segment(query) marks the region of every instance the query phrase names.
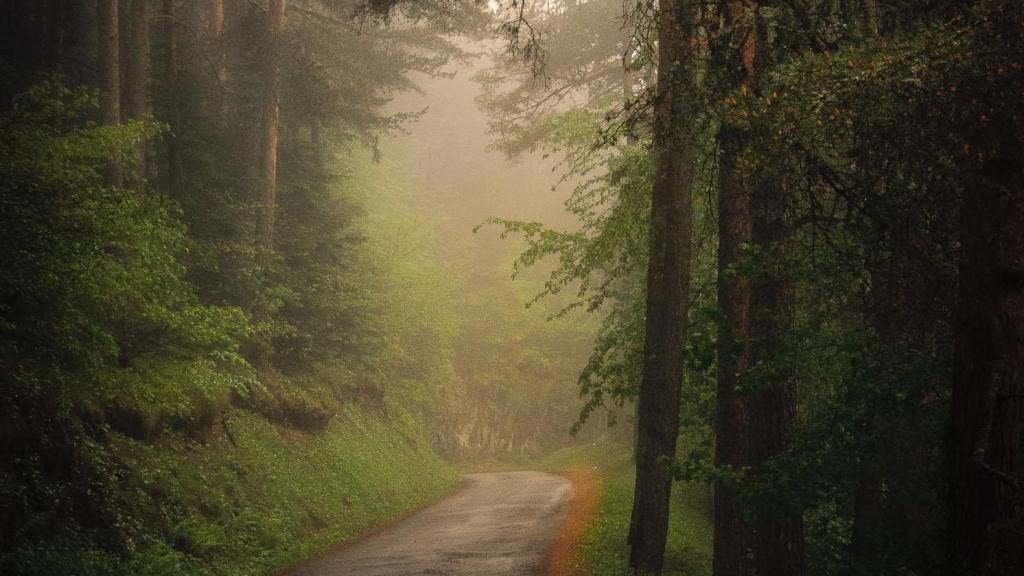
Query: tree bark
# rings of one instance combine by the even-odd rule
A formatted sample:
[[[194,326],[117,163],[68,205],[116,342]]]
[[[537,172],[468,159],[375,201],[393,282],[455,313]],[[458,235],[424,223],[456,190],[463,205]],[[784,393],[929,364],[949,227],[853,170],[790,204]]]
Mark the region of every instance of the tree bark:
[[[120,65],[118,0],[99,0],[97,4],[97,21],[98,31],[97,42],[100,124],[111,126],[119,124],[121,116],[120,91]],[[108,186],[121,186],[123,182],[122,165],[119,151],[115,149],[113,157],[104,170],[104,181]]]
[[[880,530],[883,502],[882,497],[884,477],[882,472],[875,463],[862,461],[854,497],[852,533],[848,568],[850,574],[862,574],[866,575],[879,573],[877,569],[880,539],[886,537]]]
[[[658,35],[659,59],[654,141],[656,160],[651,209],[650,256],[647,277],[647,299],[643,375],[638,396],[639,438],[636,467],[635,514],[630,563],[641,574],[661,574],[668,524],[672,475],[667,463],[675,459],[683,372],[683,354],[688,315],[691,227],[691,190],[695,172],[695,149],[686,132],[685,103],[685,78],[690,73],[689,34],[693,19],[683,10],[686,3],[675,0],[660,0]]]
[[[214,87],[211,105],[215,123],[220,130],[226,126],[227,118],[227,100],[226,96],[227,68],[226,47],[224,43],[225,19],[224,0],[210,0],[209,31],[212,44],[212,60],[214,65],[217,85]]]
[[[46,69],[51,72],[61,73],[63,67],[64,47],[63,6],[63,0],[48,0],[46,6],[45,40],[46,44],[44,59]]]
[[[130,7],[130,27],[129,42],[130,52],[125,62],[127,67],[126,80],[127,78],[125,110],[127,119],[134,119],[142,117],[148,112],[148,73],[150,49],[148,0],[131,0]]]
[[[885,571],[883,563],[888,549],[883,523],[895,513],[888,510],[884,490],[887,479],[892,476],[891,457],[886,458],[886,452],[891,450],[884,438],[879,438],[883,421],[872,409],[863,415],[858,435],[868,440],[862,448],[853,507],[853,518],[848,570],[850,574],[874,575]],[[908,327],[904,310],[907,300],[905,287],[901,284],[903,267],[899,266],[896,254],[892,251],[880,261],[870,263],[872,307],[866,318],[877,336],[881,353],[886,354],[898,349],[900,339],[908,336]],[[864,242],[864,254],[880,251],[869,242]],[[903,359],[886,355],[883,362],[899,362]]]
[[[864,17],[865,33],[867,37],[872,38],[877,37],[879,33],[878,8],[877,0],[864,0]]]
[[[269,0],[269,32],[267,53],[264,72],[260,196],[262,208],[258,228],[259,262],[262,267],[266,268],[271,264],[274,239],[276,207],[279,124],[280,90],[279,65],[279,50],[280,36],[283,29],[286,0]]]
[[[792,321],[794,297],[792,282],[786,273],[782,255],[788,242],[789,232],[785,217],[785,194],[778,182],[762,177],[752,199],[752,241],[758,253],[764,256],[753,283],[753,309],[752,338],[754,345],[753,365],[758,365],[762,376],[756,384],[757,389],[751,400],[751,447],[752,467],[754,474],[763,474],[765,466],[785,449],[790,431],[797,415],[797,384],[795,375],[789,365],[784,341]],[[755,510],[753,547],[754,569],[758,576],[800,576],[806,572],[803,521],[801,512],[779,502],[760,502]]]
[[[182,167],[180,145],[178,132],[181,128],[180,107],[180,74],[178,56],[177,33],[177,23],[175,0],[163,0],[165,49],[164,60],[165,84],[167,103],[168,123],[170,127],[170,132],[166,138],[167,150],[167,174],[166,178],[167,192],[170,197],[182,199]]]
[[[715,459],[715,467],[740,470],[749,464],[748,445],[748,399],[738,390],[743,376],[750,366],[751,282],[749,274],[737,268],[744,260],[742,246],[751,242],[750,186],[749,177],[742,174],[738,164],[744,146],[742,136],[736,128],[724,127],[719,135],[721,154],[719,161],[719,209],[718,298],[723,317],[718,343],[718,361]],[[714,576],[747,576],[747,529],[737,499],[737,487],[727,479],[715,482],[715,509],[713,569]]]
[[[960,304],[956,327],[956,366],[952,393],[951,482],[948,528],[949,574],[1008,576],[1024,573],[1024,553],[1021,548],[1022,508],[1024,501],[1024,458],[1020,452],[1024,427],[1024,173],[1024,116],[1017,105],[991,121],[990,128],[982,132],[972,149],[991,150],[965,189],[961,220]]]
[[[755,176],[751,168],[743,168],[743,159],[750,136],[746,130],[732,125],[728,119],[724,119],[718,135],[719,150],[719,198],[718,215],[719,239],[717,284],[719,305],[723,316],[718,342],[715,463],[719,469],[739,471],[750,465],[749,442],[749,397],[739,390],[751,363],[751,314],[752,292],[751,278],[744,265],[743,246],[752,243],[751,199]],[[756,82],[754,64],[757,45],[757,31],[750,18],[751,0],[725,0],[719,6],[728,30],[717,39],[712,54],[714,66],[722,79],[722,93],[729,93]],[[714,576],[746,576],[749,572],[748,554],[750,535],[738,498],[738,486],[727,477],[715,482],[715,516],[713,570]]]
[[[126,120],[138,119],[148,115],[148,88],[150,48],[148,0],[131,0],[130,11],[130,29],[129,54],[126,61],[127,67],[125,97],[126,95]],[[145,142],[140,142],[137,149],[136,168],[138,189],[144,187],[147,174],[147,146]]]

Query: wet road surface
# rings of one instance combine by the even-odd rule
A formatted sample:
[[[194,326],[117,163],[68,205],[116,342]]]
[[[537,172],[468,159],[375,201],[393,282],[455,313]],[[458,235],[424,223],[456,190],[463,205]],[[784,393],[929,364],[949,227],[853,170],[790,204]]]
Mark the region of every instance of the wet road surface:
[[[563,521],[572,492],[571,483],[563,477],[539,472],[474,473],[466,476],[467,485],[455,494],[382,531],[322,557],[302,564],[286,572],[287,576],[386,576],[439,575],[478,576],[525,576],[542,574],[543,561]]]

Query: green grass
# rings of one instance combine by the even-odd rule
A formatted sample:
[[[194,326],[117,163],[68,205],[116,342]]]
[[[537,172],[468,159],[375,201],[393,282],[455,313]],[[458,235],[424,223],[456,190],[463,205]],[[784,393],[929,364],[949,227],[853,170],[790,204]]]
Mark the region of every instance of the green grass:
[[[627,540],[634,484],[634,471],[630,448],[624,444],[599,442],[560,450],[542,459],[539,464],[543,469],[562,470],[576,466],[597,467],[601,479],[598,511],[587,530],[582,547],[583,562],[587,574],[591,576],[617,576],[629,574]],[[669,576],[703,576],[711,574],[712,545],[713,530],[711,493],[704,485],[677,483],[673,486],[669,529],[664,575]]]
[[[93,444],[91,460],[105,469],[110,480],[104,500],[110,525],[94,531],[85,530],[19,550],[3,564],[17,567],[18,574],[144,574],[154,576],[271,574],[285,566],[359,534],[372,527],[436,499],[453,489],[459,481],[455,470],[433,453],[414,425],[388,422],[385,417],[349,407],[336,416],[322,432],[310,435],[279,427],[251,412],[236,410],[227,423],[238,445],[234,447],[218,425],[204,442],[167,433],[154,445],[111,433],[109,445]]]

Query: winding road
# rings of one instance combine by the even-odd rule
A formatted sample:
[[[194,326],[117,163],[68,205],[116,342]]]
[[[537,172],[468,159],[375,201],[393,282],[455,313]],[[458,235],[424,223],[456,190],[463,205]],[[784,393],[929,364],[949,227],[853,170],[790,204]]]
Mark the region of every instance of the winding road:
[[[455,494],[432,505],[396,524],[319,558],[303,563],[286,572],[287,576],[410,576],[414,575],[479,576],[525,576],[542,574],[545,556],[560,528],[572,495],[572,485],[565,477],[540,472],[473,473],[466,476],[466,485]]]

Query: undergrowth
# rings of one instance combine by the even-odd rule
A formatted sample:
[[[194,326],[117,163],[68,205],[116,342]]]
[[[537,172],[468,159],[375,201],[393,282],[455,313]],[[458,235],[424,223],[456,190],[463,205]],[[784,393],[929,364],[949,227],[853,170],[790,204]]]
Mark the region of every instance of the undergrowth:
[[[203,442],[172,434],[164,435],[154,445],[111,432],[106,443],[87,446],[89,462],[110,480],[95,487],[105,491],[106,525],[87,527],[69,524],[54,526],[49,537],[24,543],[0,558],[0,572],[7,574],[68,574],[113,575],[144,574],[157,576],[269,574],[286,565],[360,533],[403,512],[436,499],[457,485],[457,474],[434,454],[415,426],[384,422],[386,418],[349,407],[334,417],[322,432],[312,435],[276,426],[254,413],[236,410],[226,423],[230,436],[221,428]]]

